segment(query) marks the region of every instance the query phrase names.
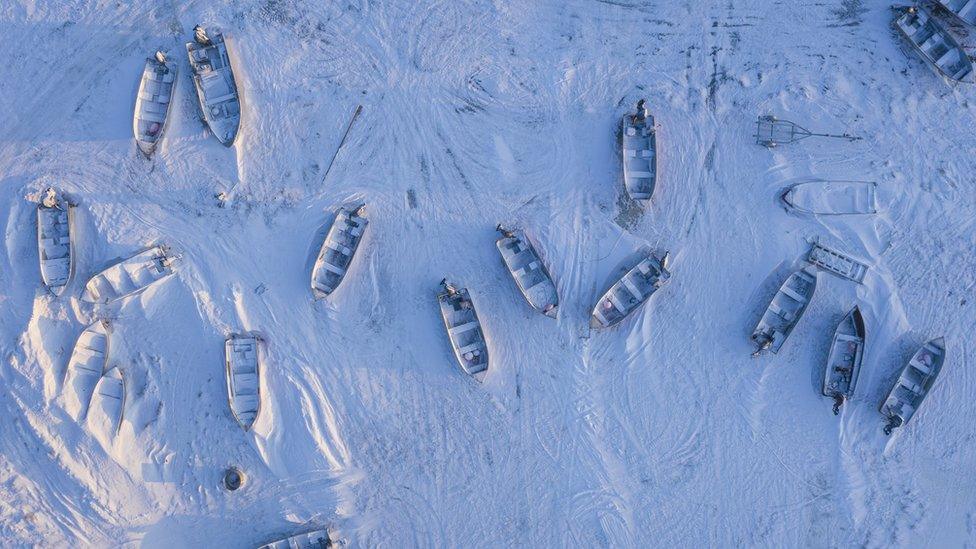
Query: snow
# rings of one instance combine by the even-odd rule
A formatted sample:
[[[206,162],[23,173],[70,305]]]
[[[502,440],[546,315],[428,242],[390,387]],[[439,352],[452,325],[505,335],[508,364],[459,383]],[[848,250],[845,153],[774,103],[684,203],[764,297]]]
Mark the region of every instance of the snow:
[[[959,546],[976,541],[976,415],[971,364],[974,270],[974,90],[939,79],[892,28],[889,3],[848,0],[783,7],[766,1],[652,3],[635,0],[394,2],[282,0],[109,2],[24,0],[0,5],[3,123],[0,127],[0,380],[0,540],[6,545],[248,546],[329,526],[352,546]],[[183,256],[173,275],[128,299],[97,309],[113,325],[109,363],[122,371],[126,392],[122,424],[115,437],[95,436],[63,407],[64,373],[76,339],[97,317],[79,298],[90,276],[156,242]],[[863,286],[822,274],[814,301],[779,354],[752,360],[749,335],[767,302],[816,237],[870,264]],[[221,27],[227,36],[243,101],[241,134],[227,150],[202,125],[183,49],[196,23]],[[64,190],[75,203],[76,276],[59,299],[42,290],[37,257],[35,202],[49,185]],[[672,281],[616,329],[591,333],[587,318],[595,300],[646,249],[671,250]],[[166,49],[181,65],[170,125],[151,161],[141,157],[131,134],[132,108],[144,59]],[[559,319],[547,319],[526,305],[493,247],[498,222],[527,230],[539,244],[560,291]],[[348,275],[333,296],[315,303],[307,285],[319,242],[339,204],[366,202],[371,223]],[[439,316],[435,294],[443,277],[470,290],[489,341],[492,365],[483,385],[458,371]],[[644,97],[658,124],[659,180],[650,206],[637,205],[625,197],[616,138],[621,117]],[[885,438],[878,404],[918,345],[942,334],[948,359],[932,392],[908,425]],[[810,179],[878,181],[883,212],[875,216],[794,216],[776,202],[784,186]],[[231,332],[257,332],[268,344],[261,376],[262,411],[249,433],[235,423],[227,402],[222,340]],[[866,315],[867,349],[855,397],[836,418],[819,387],[833,329],[855,302]],[[815,138],[769,150],[754,144],[755,116],[770,113],[815,131],[863,136],[859,142]],[[327,177],[325,168],[358,104],[364,107]],[[220,486],[229,465],[243,470],[247,483],[234,493]]]

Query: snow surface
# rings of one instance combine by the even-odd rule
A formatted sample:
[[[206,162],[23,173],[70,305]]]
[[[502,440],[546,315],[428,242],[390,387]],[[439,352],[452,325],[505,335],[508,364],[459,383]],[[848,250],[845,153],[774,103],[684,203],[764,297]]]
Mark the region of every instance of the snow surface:
[[[971,372],[976,274],[974,90],[941,81],[892,29],[888,2],[554,0],[529,2],[310,0],[174,1],[21,0],[1,3],[0,162],[0,380],[0,545],[246,546],[329,525],[352,546],[957,546],[976,543],[976,376]],[[64,411],[62,378],[76,338],[96,317],[77,300],[90,275],[156,241],[183,255],[175,275],[105,312],[113,324],[110,364],[122,368],[127,390],[122,429],[104,444]],[[749,334],[773,293],[816,236],[872,265],[863,287],[822,273],[816,299],[779,355],[752,359]],[[244,103],[241,135],[232,149],[223,148],[200,121],[183,48],[195,23],[221,26],[228,35]],[[76,200],[77,273],[64,296],[54,299],[40,287],[32,202],[51,184]],[[645,247],[672,251],[672,282],[614,331],[590,332],[587,318],[594,301]],[[152,161],[138,154],[131,132],[131,112],[144,58],[165,48],[182,64],[171,123]],[[495,223],[525,227],[541,245],[561,294],[556,321],[530,310],[501,264],[493,243]],[[483,386],[458,371],[439,317],[434,292],[444,276],[471,290],[489,340],[492,366]],[[636,205],[624,196],[616,135],[620,117],[644,96],[659,123],[660,179],[651,205]],[[322,233],[337,205],[366,201],[370,225],[354,266],[335,295],[315,303],[308,278]],[[946,335],[948,360],[932,393],[909,425],[886,438],[877,408],[898,371],[924,339]],[[878,181],[883,213],[872,217],[804,217],[787,214],[776,201],[784,186],[809,178]],[[258,331],[268,342],[262,376],[263,409],[251,433],[237,426],[227,404],[222,338],[239,331]],[[856,396],[836,418],[819,389],[833,328],[855,302],[866,315],[869,342]],[[857,143],[815,138],[769,151],[752,141],[756,116],[769,112],[813,130],[861,135]],[[219,485],[223,470],[233,464],[248,475],[244,488],[230,493]],[[326,179],[324,171],[357,104],[365,106]]]

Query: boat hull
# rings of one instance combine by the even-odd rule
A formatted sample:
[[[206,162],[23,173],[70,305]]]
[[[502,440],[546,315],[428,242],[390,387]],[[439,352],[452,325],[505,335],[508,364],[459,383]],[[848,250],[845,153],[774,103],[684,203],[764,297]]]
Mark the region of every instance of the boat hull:
[[[856,305],[841,321],[835,331],[830,346],[822,388],[822,395],[836,399],[835,414],[839,409],[840,404],[851,397],[855,389],[863,359],[866,338],[864,319],[859,309]]]
[[[483,382],[487,374],[490,362],[486,339],[473,303],[467,289],[461,288],[452,293],[448,291],[441,292],[437,296],[441,314],[455,358],[462,370],[479,382]]]
[[[902,369],[895,383],[880,407],[881,412],[888,422],[885,428],[887,435],[894,428],[906,425],[931,390],[944,364],[946,351],[945,339],[941,337],[926,342]]]
[[[758,347],[753,356],[758,356],[761,352],[766,351],[776,354],[781,348],[798,323],[814,295],[817,283],[817,274],[813,267],[807,267],[791,274],[782,285],[772,299],[752,334],[751,339]]]
[[[622,120],[622,157],[625,187],[628,194],[632,199],[642,201],[649,200],[653,195],[656,185],[658,168],[655,120],[652,114],[645,107],[642,119],[630,114],[624,116]]]
[[[671,274],[666,267],[667,254],[662,258],[658,258],[655,254],[651,254],[629,270],[604,293],[595,305],[591,313],[590,326],[595,329],[612,328],[643,306],[658,289],[669,281]]]
[[[514,231],[511,236],[503,236],[496,241],[496,247],[499,251],[503,262],[523,297],[533,309],[552,318],[556,317],[559,302],[558,293],[549,271],[540,257],[535,247],[522,231]]]

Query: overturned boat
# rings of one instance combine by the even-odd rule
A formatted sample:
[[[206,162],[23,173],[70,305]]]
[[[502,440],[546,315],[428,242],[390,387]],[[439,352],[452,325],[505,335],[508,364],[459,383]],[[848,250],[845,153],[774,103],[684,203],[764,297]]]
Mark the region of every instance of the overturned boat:
[[[752,355],[758,357],[763,351],[778,352],[802,316],[813,297],[817,282],[817,271],[812,267],[807,267],[791,274],[777,291],[753,332],[751,338],[758,348]]]
[[[642,99],[637,103],[637,113],[624,115],[622,122],[622,157],[625,187],[631,198],[637,200],[647,200],[651,198],[655,189],[657,172],[656,135],[655,119]]]
[[[90,404],[97,385],[102,377],[108,358],[111,327],[107,319],[96,322],[85,329],[79,337],[74,347],[66,369],[63,393],[66,411],[79,422],[83,421],[87,415]]]
[[[437,295],[442,317],[456,358],[463,371],[479,382],[483,381],[486,376],[489,365],[489,357],[487,345],[474,305],[466,288],[456,288],[445,280],[440,281],[444,290]]]
[[[878,210],[876,195],[877,183],[873,182],[841,181],[818,180],[799,183],[789,187],[781,194],[781,199],[789,209],[803,213],[818,215],[859,215],[876,214]]]
[[[160,245],[148,249],[138,254],[113,265],[92,277],[88,282],[84,293],[81,299],[86,302],[105,304],[132,295],[169,276],[175,272],[172,267],[175,257],[169,255],[165,247]]]
[[[53,188],[48,188],[43,198],[37,207],[37,233],[39,258],[42,281],[52,294],[56,296],[61,295],[72,277],[74,272],[73,253],[73,245],[71,236],[73,216],[71,206],[59,196]]]
[[[944,363],[946,350],[944,337],[940,337],[927,342],[916,352],[902,371],[880,408],[881,413],[886,417],[887,423],[884,429],[885,434],[890,434],[893,429],[907,424],[931,389]]]
[[[173,101],[173,94],[175,90],[178,67],[176,63],[168,60],[163,52],[157,51],[154,57],[147,59],[141,78],[134,109],[133,124],[134,137],[141,152],[148,157],[153,153],[164,132]]]
[[[233,145],[239,130],[241,118],[241,106],[238,90],[224,37],[218,29],[208,34],[202,26],[194,27],[195,41],[186,44],[190,64],[193,71],[193,78],[201,110],[208,125],[215,136],[225,147]]]
[[[300,534],[266,544],[261,546],[259,549],[322,549],[332,547],[335,542],[331,538],[328,530],[317,530]]]
[[[125,396],[123,375],[118,367],[113,367],[104,373],[95,386],[86,420],[87,427],[91,431],[98,434],[106,441],[114,437],[120,427],[123,413]]]
[[[368,221],[365,217],[365,203],[355,208],[339,208],[335,220],[327,234],[314,265],[311,278],[311,288],[316,299],[323,298],[329,295],[336,289],[343,279],[352,262],[364,234]]]
[[[535,248],[522,231],[508,231],[500,225],[496,228],[502,235],[496,242],[496,246],[501,254],[503,261],[524,297],[533,308],[552,318],[556,317],[558,305],[558,294],[550,274]]]
[[[813,242],[807,257],[808,262],[832,274],[861,284],[868,270],[868,266],[846,254],[826,246],[818,242]]]
[[[837,415],[845,400],[851,398],[854,391],[862,361],[865,345],[865,325],[860,309],[856,305],[841,321],[835,331],[828,355],[827,364],[822,389],[823,395],[834,399],[833,413]]]
[[[669,253],[665,253],[663,257],[659,257],[653,253],[640,261],[608,289],[598,301],[593,309],[590,324],[592,328],[608,328],[617,324],[647,301],[658,289],[669,281],[671,274],[667,269],[669,258]]]
[[[261,407],[259,344],[261,340],[256,336],[244,334],[231,334],[225,341],[225,360],[228,392],[230,408],[236,420],[246,431],[250,429],[257,417]]]
[[[970,26],[976,27],[976,0],[937,0],[939,4],[961,22]]]
[[[973,65],[966,52],[949,32],[921,6],[915,6],[906,9],[895,21],[895,26],[911,43],[924,59],[932,65],[944,76],[955,81],[969,83],[973,82]]]

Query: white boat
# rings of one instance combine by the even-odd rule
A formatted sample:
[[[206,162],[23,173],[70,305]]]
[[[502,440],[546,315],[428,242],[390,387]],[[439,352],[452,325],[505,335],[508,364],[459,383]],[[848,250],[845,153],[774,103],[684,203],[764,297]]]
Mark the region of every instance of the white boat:
[[[919,6],[914,6],[906,9],[895,21],[895,26],[911,43],[924,59],[937,69],[944,76],[955,81],[969,83],[973,83],[973,65],[967,53],[947,30],[923,8]]]
[[[228,393],[230,408],[235,418],[245,431],[249,430],[259,414],[261,405],[260,378],[260,339],[256,336],[244,334],[231,334],[225,341],[225,361]]]
[[[485,337],[468,290],[464,288],[456,288],[445,280],[440,283],[444,289],[437,296],[442,316],[454,354],[463,371],[479,382],[483,381],[487,374],[489,363],[489,355]]]
[[[113,265],[101,272],[95,275],[88,281],[82,300],[91,303],[107,303],[130,296],[171,275],[174,271],[172,267],[175,258],[168,255],[164,246],[155,246]]]
[[[311,289],[316,299],[323,298],[331,294],[341,282],[350,266],[362,240],[368,221],[365,217],[365,203],[356,208],[340,208],[337,212],[335,220],[327,234],[314,265],[311,278]]]
[[[631,198],[637,200],[647,200],[651,198],[655,189],[657,174],[656,129],[654,117],[644,105],[644,100],[639,100],[637,107],[637,113],[624,115],[622,122],[622,157],[625,187]]]
[[[864,354],[865,342],[865,325],[860,309],[856,305],[841,321],[835,331],[829,351],[822,389],[823,395],[834,399],[833,411],[836,416],[845,400],[851,398],[854,392]]]
[[[525,299],[535,309],[552,318],[556,317],[558,306],[558,294],[550,274],[535,248],[522,231],[508,231],[499,225],[496,229],[503,235],[495,242],[503,261]]]
[[[178,67],[176,63],[168,60],[163,52],[157,51],[154,57],[147,59],[143,70],[134,108],[133,125],[134,136],[140,151],[148,157],[152,154],[164,132],[173,101],[173,94],[175,90]]]
[[[877,184],[873,182],[841,181],[825,181],[819,180],[795,184],[786,189],[781,196],[782,201],[792,210],[803,213],[819,215],[857,215],[876,214],[878,210],[876,195]]]
[[[123,413],[125,396],[123,375],[118,367],[113,367],[104,373],[95,386],[86,420],[87,427],[91,431],[98,434],[104,440],[110,440],[119,430]]]
[[[47,288],[56,296],[61,295],[72,277],[74,272],[72,232],[73,215],[71,206],[64,200],[59,197],[53,188],[48,188],[37,208],[37,233],[40,268],[42,280]]]
[[[317,530],[300,534],[266,544],[259,547],[259,549],[323,549],[333,547],[334,543],[331,538],[328,530]]]
[[[669,254],[667,253],[659,259],[654,253],[643,259],[626,273],[605,292],[593,308],[590,324],[592,328],[608,328],[617,324],[646,302],[658,289],[669,281],[671,274],[667,269]]]
[[[976,0],[937,0],[940,5],[954,16],[958,20],[972,27],[976,27]]]
[[[239,130],[241,119],[241,105],[237,86],[224,36],[218,29],[208,34],[201,26],[194,27],[195,41],[186,44],[190,64],[193,71],[193,79],[201,110],[208,125],[215,136],[225,147],[233,145]]]
[[[751,338],[758,348],[752,355],[757,356],[764,351],[769,351],[775,354],[782,346],[802,316],[813,297],[817,283],[817,271],[812,267],[807,267],[791,274],[783,284],[774,296],[752,334]]]
[[[902,371],[880,408],[881,413],[886,417],[887,423],[884,429],[885,434],[890,434],[893,429],[907,424],[931,389],[940,372],[944,362],[946,349],[944,337],[939,337],[924,344],[914,355]]]
[[[66,370],[63,394],[66,410],[73,418],[80,422],[84,420],[87,415],[92,396],[99,381],[102,377],[108,359],[111,327],[108,321],[103,320],[96,322],[85,329],[78,338],[73,350]]]

